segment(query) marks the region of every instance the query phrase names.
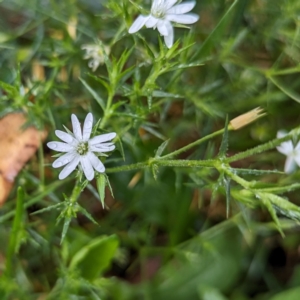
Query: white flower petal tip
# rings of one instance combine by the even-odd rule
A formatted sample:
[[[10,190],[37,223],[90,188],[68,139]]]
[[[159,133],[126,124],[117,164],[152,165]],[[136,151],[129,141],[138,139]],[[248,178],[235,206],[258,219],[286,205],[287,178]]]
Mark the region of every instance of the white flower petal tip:
[[[52,165],[53,168],[57,168],[64,167],[58,176],[61,181],[71,174],[77,167],[80,164],[82,170],[86,178],[91,181],[95,175],[95,170],[100,173],[105,172],[105,167],[99,158],[93,153],[102,153],[109,152],[115,149],[115,146],[112,141],[116,136],[116,132],[107,133],[90,138],[93,125],[93,116],[90,112],[86,117],[83,126],[83,130],[81,130],[80,123],[76,115],[72,114],[71,118],[73,130],[73,135],[59,130],[55,131],[56,136],[62,140],[63,142],[54,141],[46,143],[48,147],[53,150],[65,153],[54,161]]]
[[[179,24],[186,24],[184,25],[192,24],[198,21],[199,20],[199,16],[195,14],[189,13],[191,14],[185,14],[181,15],[173,14],[168,15],[167,18],[170,22],[171,21],[175,22]]]
[[[295,169],[297,164],[300,168],[300,143],[299,141],[295,147],[290,139],[287,141],[283,142],[278,146],[276,147],[278,151],[286,156],[287,156],[284,168],[284,172],[288,174],[292,173]],[[284,131],[278,131],[277,134],[277,138],[282,138],[288,134]]]
[[[145,24],[147,21],[149,17],[150,16],[146,16],[140,15],[133,23],[129,29],[128,32],[131,34],[135,33],[141,29]]]
[[[178,0],[153,0],[150,15],[146,16],[140,15],[133,23],[129,29],[129,33],[134,33],[140,30],[144,25],[148,28],[158,29],[159,33],[163,36],[167,47],[170,48],[172,47],[174,40],[173,28],[170,21],[175,22],[179,24],[193,24],[199,20],[199,15],[192,13],[188,13],[196,6],[196,1],[189,1],[175,5]],[[170,25],[165,24],[169,23]]]
[[[93,123],[93,117],[92,113],[89,113],[86,117],[84,122],[83,131],[83,140],[88,140],[92,131]]]
[[[170,14],[183,14],[189,12],[195,7],[196,3],[195,1],[189,1],[182,3],[174,6],[169,9],[168,9],[167,13]]]

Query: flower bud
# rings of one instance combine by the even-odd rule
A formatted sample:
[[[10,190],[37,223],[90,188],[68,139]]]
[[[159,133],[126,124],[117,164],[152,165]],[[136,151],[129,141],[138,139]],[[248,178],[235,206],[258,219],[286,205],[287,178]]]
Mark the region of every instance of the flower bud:
[[[249,124],[263,116],[267,114],[265,113],[263,113],[263,109],[259,107],[256,108],[250,111],[235,118],[229,122],[229,129],[237,130]]]

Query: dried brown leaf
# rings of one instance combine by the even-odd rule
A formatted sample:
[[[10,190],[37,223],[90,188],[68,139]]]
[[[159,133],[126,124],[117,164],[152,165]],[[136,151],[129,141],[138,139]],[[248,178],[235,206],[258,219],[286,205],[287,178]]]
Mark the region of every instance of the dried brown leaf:
[[[11,113],[0,119],[0,206],[5,202],[13,186],[13,183],[15,178],[28,160],[34,155],[42,141],[46,138],[47,134],[46,131],[42,132],[33,127],[23,128],[24,125],[27,121],[26,116],[22,113]]]

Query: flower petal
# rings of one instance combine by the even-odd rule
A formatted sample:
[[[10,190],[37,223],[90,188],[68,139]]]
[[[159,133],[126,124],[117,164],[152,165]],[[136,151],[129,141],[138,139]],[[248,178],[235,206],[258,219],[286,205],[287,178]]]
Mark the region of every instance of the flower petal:
[[[86,141],[89,139],[92,131],[93,121],[93,117],[92,113],[89,113],[86,117],[84,122],[83,129],[83,140]]]
[[[157,24],[157,28],[159,32],[162,36],[167,36],[169,34],[168,29],[168,24],[166,24],[170,22],[167,21],[159,20],[159,22]]]
[[[165,18],[167,20],[175,22],[181,24],[192,24],[198,21],[199,20],[199,16],[196,14],[191,13],[187,14],[183,14],[181,15],[175,14],[167,14]]]
[[[280,145],[276,147],[279,152],[287,156],[288,156],[293,152],[294,148],[292,142],[293,141],[287,141],[280,144]]]
[[[164,40],[167,47],[170,48],[172,47],[174,40],[174,31],[172,26],[170,22],[165,22],[166,28],[167,26],[168,34],[169,35],[164,36]]]
[[[80,156],[80,162],[84,173],[86,178],[90,181],[94,178],[94,170],[90,161],[88,157],[88,155],[84,155],[86,156]]]
[[[156,26],[159,21],[160,20],[156,18],[151,15],[150,15],[146,23],[145,24],[146,27],[148,28],[152,28]]]
[[[97,144],[99,145],[94,145],[90,146],[90,150],[93,152],[99,152],[101,153],[113,151],[115,149],[115,145],[112,145],[106,146],[102,144]]]
[[[94,145],[104,142],[109,141],[116,137],[116,133],[112,132],[113,133],[109,133],[96,136],[89,140],[89,145]]]
[[[178,0],[165,0],[165,10],[169,10]]]
[[[174,6],[167,10],[169,11],[165,12],[168,14],[182,14],[186,13],[190,11],[195,7],[196,3],[195,1],[190,1],[180,4]]]
[[[87,155],[89,160],[92,165],[93,168],[97,171],[101,173],[105,172],[105,168],[103,164],[100,160],[94,153],[90,152]]]
[[[49,148],[55,151],[62,152],[68,152],[73,150],[74,148],[73,146],[62,142],[51,141],[53,142],[48,142],[47,145]]]
[[[293,172],[295,168],[295,162],[293,157],[292,156],[288,156],[285,163],[284,170],[285,173],[289,174]]]
[[[281,130],[277,132],[277,138],[281,138],[287,135],[287,132],[283,130]]]
[[[62,180],[64,179],[73,172],[76,168],[79,162],[80,158],[80,157],[78,154],[70,163],[66,165],[60,173],[59,175],[59,179]]]
[[[54,161],[52,165],[53,168],[58,168],[63,166],[67,164],[73,160],[78,154],[74,151],[75,152],[69,152],[61,156]]]
[[[296,151],[298,152],[294,155],[294,159],[299,167],[300,167],[300,152]]]
[[[132,34],[140,30],[145,24],[149,17],[150,16],[146,16],[140,15],[133,23],[129,29],[128,31],[131,35]]]
[[[76,115],[72,113],[71,118],[73,130],[73,132],[74,136],[78,139],[76,140],[82,141],[82,133],[79,120],[78,119]]]
[[[69,144],[73,144],[72,143],[74,140],[73,136],[63,131],[57,130],[55,130],[55,133],[58,138],[65,142]]]

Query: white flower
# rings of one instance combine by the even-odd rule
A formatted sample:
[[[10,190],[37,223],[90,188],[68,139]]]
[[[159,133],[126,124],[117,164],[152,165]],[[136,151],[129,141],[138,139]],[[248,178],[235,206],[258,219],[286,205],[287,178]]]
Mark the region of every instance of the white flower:
[[[64,142],[60,142],[54,141],[47,143],[48,147],[53,150],[66,153],[55,160],[52,165],[54,169],[65,166],[59,175],[59,179],[65,179],[68,175],[74,171],[79,163],[87,179],[91,181],[94,177],[94,169],[102,174],[106,170],[103,164],[93,152],[100,153],[109,152],[115,149],[115,147],[112,142],[107,142],[110,141],[117,136],[114,132],[96,136],[90,139],[93,123],[93,116],[90,112],[85,119],[82,132],[79,121],[76,115],[72,114],[71,118],[73,130],[73,135],[59,130],[55,131],[56,136]]]
[[[277,150],[281,153],[287,156],[287,158],[285,164],[284,171],[287,173],[291,173],[295,169],[296,163],[299,167],[300,165],[300,142],[298,142],[296,146],[293,145],[292,141],[288,141],[281,143],[281,145],[277,147]],[[283,131],[279,131],[277,134],[277,138],[281,138],[285,136],[287,134]]]
[[[193,9],[196,3],[195,1],[191,1],[180,4],[174,5],[178,0],[153,0],[151,11],[150,15],[147,16],[141,15],[136,19],[129,29],[129,33],[134,33],[140,30],[144,25],[148,28],[158,29],[159,33],[164,36],[164,40],[168,48],[172,47],[174,39],[174,35],[173,28],[171,22],[175,22],[181,24],[192,24],[199,20],[199,16],[193,13],[186,13]]]
[[[91,68],[93,72],[97,69],[99,65],[104,63],[104,50],[106,55],[107,55],[110,53],[110,49],[108,46],[90,45],[82,45],[81,49],[86,50],[86,53],[83,58],[86,59],[90,59],[90,60],[88,64],[89,68]]]

